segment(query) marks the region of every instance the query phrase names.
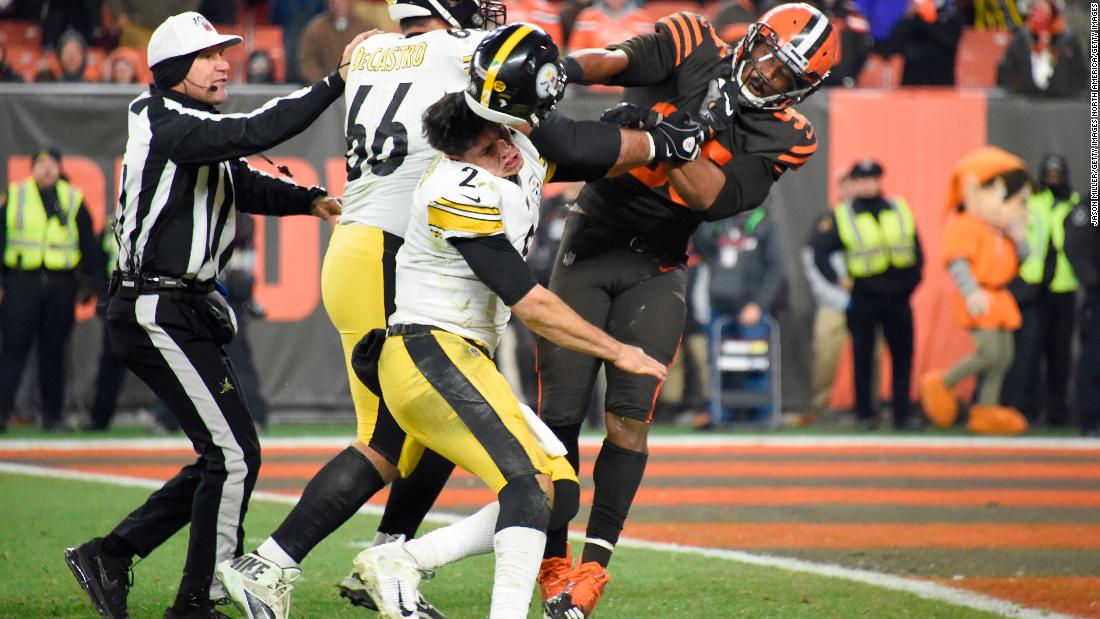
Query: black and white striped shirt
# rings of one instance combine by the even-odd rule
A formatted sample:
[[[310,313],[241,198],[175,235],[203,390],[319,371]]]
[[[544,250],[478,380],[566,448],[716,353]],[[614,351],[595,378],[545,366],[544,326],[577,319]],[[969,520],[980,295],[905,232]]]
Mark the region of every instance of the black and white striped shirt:
[[[249,114],[218,114],[217,109],[175,92],[154,87],[129,104],[128,141],[124,158],[116,228],[119,251],[117,269],[123,272],[167,275],[202,282],[213,280],[229,260],[235,229],[236,208],[246,212],[275,215],[309,214],[312,200],[327,193],[321,188],[304,188],[253,169],[242,158],[272,147],[300,133],[343,93],[344,81],[335,72],[314,85],[273,100]]]

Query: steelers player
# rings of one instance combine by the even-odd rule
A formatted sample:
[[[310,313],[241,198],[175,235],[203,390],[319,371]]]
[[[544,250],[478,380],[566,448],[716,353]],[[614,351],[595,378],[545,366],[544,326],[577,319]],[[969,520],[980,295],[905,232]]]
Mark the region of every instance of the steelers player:
[[[424,118],[429,142],[443,154],[428,168],[415,193],[405,241],[397,256],[396,305],[378,364],[380,386],[392,414],[414,444],[434,450],[477,476],[499,495],[491,535],[451,536],[480,542],[479,552],[496,550],[496,569],[490,618],[526,617],[557,489],[563,480],[576,487],[576,475],[560,450],[553,456],[534,437],[542,423],[527,415],[491,359],[512,311],[537,333],[568,348],[609,362],[622,371],[662,379],[666,369],[636,347],[625,345],[579,317],[555,295],[538,285],[523,259],[538,223],[542,185],[549,177],[590,178],[581,171],[548,165],[524,134],[497,121],[515,124],[538,119],[552,100],[553,79],[539,72],[532,87],[524,84],[523,66],[546,67],[552,75],[557,65],[557,52],[546,33],[518,24],[492,34],[478,50],[472,66],[486,69],[483,81],[476,75],[468,92],[449,94],[429,108]],[[436,567],[439,542],[396,542],[366,550],[356,560],[357,573],[365,580],[384,617],[400,617],[410,609],[419,577],[417,568]]]

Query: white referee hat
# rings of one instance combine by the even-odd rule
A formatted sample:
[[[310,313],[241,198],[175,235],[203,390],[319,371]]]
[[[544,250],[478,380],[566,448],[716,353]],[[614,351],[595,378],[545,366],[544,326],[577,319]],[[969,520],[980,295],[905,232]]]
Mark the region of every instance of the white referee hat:
[[[168,18],[155,29],[149,43],[147,53],[148,66],[151,67],[164,60],[185,55],[218,45],[232,46],[242,42],[241,37],[234,35],[221,35],[205,17],[196,12],[185,12]]]

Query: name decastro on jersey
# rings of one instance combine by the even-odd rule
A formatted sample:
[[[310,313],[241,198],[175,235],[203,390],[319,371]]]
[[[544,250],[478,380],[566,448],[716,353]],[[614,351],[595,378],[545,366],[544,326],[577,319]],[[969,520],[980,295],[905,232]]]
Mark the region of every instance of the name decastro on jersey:
[[[408,221],[408,211],[415,185],[436,154],[423,135],[421,117],[426,108],[446,94],[464,90],[468,80],[468,64],[474,50],[487,33],[479,30],[436,30],[409,36],[393,33],[376,34],[360,43],[352,54],[345,91],[348,182],[346,186],[341,224],[369,225],[403,237]]]
[[[405,241],[397,255],[396,310],[390,320],[391,324],[431,324],[460,335],[478,340],[494,351],[510,316],[510,309],[472,271],[462,256],[447,239],[470,238],[504,234],[517,251],[525,256],[538,224],[542,188],[549,168],[529,140],[522,134],[512,131],[512,136],[524,159],[524,164],[514,180],[497,177],[479,166],[449,159],[441,155],[432,163],[415,191]]]

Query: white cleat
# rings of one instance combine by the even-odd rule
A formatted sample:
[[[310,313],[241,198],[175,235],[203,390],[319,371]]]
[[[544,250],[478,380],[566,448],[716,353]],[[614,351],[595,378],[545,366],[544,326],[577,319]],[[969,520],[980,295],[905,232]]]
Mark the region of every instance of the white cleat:
[[[229,597],[247,619],[288,619],[291,600],[290,595],[293,588],[291,583],[301,577],[301,570],[297,568],[283,568],[255,553],[249,553],[235,559],[218,564],[215,569],[215,576],[224,586]]]
[[[360,579],[376,605],[382,619],[403,619],[414,618],[418,616],[419,585],[421,578],[416,562],[404,548],[404,537],[396,541],[366,549],[359,554],[353,561],[355,575]]]

